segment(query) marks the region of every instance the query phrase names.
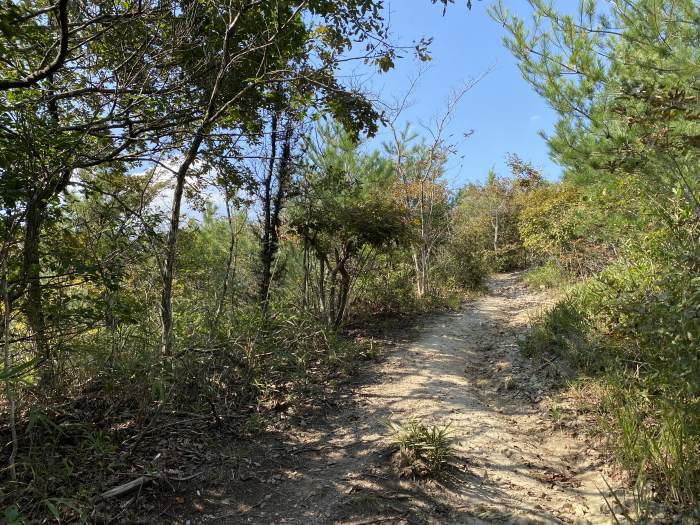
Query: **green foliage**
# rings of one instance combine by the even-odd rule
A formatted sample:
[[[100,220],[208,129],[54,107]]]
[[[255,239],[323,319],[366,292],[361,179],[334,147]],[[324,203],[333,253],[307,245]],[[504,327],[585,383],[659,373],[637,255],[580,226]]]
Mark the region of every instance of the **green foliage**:
[[[519,230],[524,246],[535,260],[539,262],[562,257],[563,251],[572,249],[572,242],[583,237],[577,234],[577,222],[574,216],[575,209],[581,198],[577,190],[563,185],[551,185],[539,189],[532,193],[523,203],[523,209],[519,218]]]
[[[488,251],[486,255],[487,266],[496,272],[507,272],[516,270],[520,270],[526,267],[526,253],[520,242],[499,245],[496,249]]]
[[[581,201],[582,197],[576,189],[562,184],[555,184],[537,189],[521,201],[522,210],[518,219],[519,232],[530,260],[536,264],[548,263],[561,267],[563,271],[576,275],[589,273],[579,265],[595,263],[593,250],[598,246],[588,234]]]
[[[552,351],[563,355],[583,371],[600,377],[608,386],[608,393],[601,403],[605,410],[603,421],[613,439],[613,445],[622,465],[634,475],[641,470],[657,492],[672,503],[688,507],[696,504],[700,481],[700,382],[700,360],[697,343],[700,321],[696,313],[700,299],[697,280],[685,280],[675,267],[661,268],[641,263],[635,266],[619,265],[605,270],[600,277],[580,284],[537,325],[523,347],[529,353]]]
[[[361,321],[367,322],[373,318],[410,315],[422,310],[421,301],[414,292],[413,269],[410,263],[405,249],[397,248],[377,257],[373,264],[373,268],[359,275],[355,287],[355,299],[352,305],[351,318],[354,322]]]
[[[488,271],[502,272],[523,269],[526,265],[526,251],[519,228],[523,209],[543,185],[542,178],[538,170],[515,155],[510,155],[507,160],[512,172],[511,177],[499,177],[492,169],[488,174],[486,183],[482,185],[470,184],[459,190],[453,212],[453,226],[451,234],[452,256],[463,258],[459,272],[463,275],[462,282],[469,282],[471,287],[479,286]]]
[[[617,229],[614,215],[607,212],[608,204],[597,197],[586,196],[581,189],[566,183],[543,185],[519,197],[520,212],[518,218],[518,230],[530,263],[535,265],[550,264],[559,267],[563,273],[576,277],[592,275],[603,269],[614,257],[614,245],[620,241],[621,234]]]
[[[210,334],[209,351],[193,352],[177,361],[172,375],[178,386],[174,392],[175,400],[182,405],[190,405],[194,410],[206,407],[212,402],[236,404],[242,400],[260,410],[280,404],[293,404],[313,394],[323,386],[329,376],[345,377],[355,372],[359,362],[363,361],[370,352],[364,345],[344,338],[332,332],[312,316],[305,312],[294,313],[286,309],[278,309],[273,307],[273,311],[263,314],[253,308],[227,313],[216,333]],[[263,414],[258,414],[245,426],[251,433],[256,421],[263,422]]]
[[[543,0],[532,0],[533,14],[531,23],[510,15],[501,3],[492,10],[493,16],[505,25],[510,34],[506,43],[518,60],[523,75],[559,114],[560,119],[553,134],[547,138],[552,158],[565,168],[564,184],[542,188],[524,206],[519,228],[525,245],[536,260],[560,268],[570,275],[593,276],[578,286],[537,325],[524,347],[531,352],[550,350],[565,354],[584,371],[604,378],[610,392],[599,404],[622,465],[635,477],[642,476],[658,495],[680,508],[697,509],[700,486],[700,411],[699,296],[698,288],[700,215],[697,167],[700,158],[698,117],[697,34],[700,6],[691,0],[653,2],[645,0],[610,2],[603,11],[592,1],[580,1],[577,15],[562,14]]]
[[[378,354],[376,349],[344,338],[338,331],[352,308],[396,312],[412,301],[409,242],[417,229],[392,191],[397,178],[394,164],[378,152],[364,152],[359,139],[377,133],[380,114],[364,93],[343,82],[338,74],[350,49],[364,48],[367,62],[386,72],[399,57],[390,40],[380,0],[240,1],[215,2],[121,1],[109,3],[17,0],[0,9],[0,220],[5,354],[0,374],[12,402],[2,404],[22,438],[3,425],[3,438],[19,446],[15,464],[1,473],[17,483],[2,493],[6,521],[84,521],[96,491],[122,459],[142,452],[123,449],[124,440],[173,409],[210,414],[223,426],[217,406],[242,416],[239,432],[250,436],[264,431],[269,408],[310,398]],[[274,268],[260,279],[260,225],[274,225]],[[318,148],[298,143],[302,133],[319,122],[319,115],[329,115],[335,124],[319,127],[323,139]],[[449,198],[444,182],[436,188],[441,232],[448,229]],[[424,145],[413,148],[414,166],[434,157]],[[438,305],[444,296],[437,291],[409,310]],[[212,189],[225,198],[225,208],[217,210],[208,201]],[[415,45],[417,58],[428,61],[427,38]],[[265,216],[264,191],[273,197],[274,219]],[[285,135],[283,148],[272,148],[272,128]],[[376,293],[385,278],[392,283],[390,293]],[[260,280],[273,286],[257,295]],[[286,120],[284,132],[271,122]],[[459,277],[455,285],[466,285],[470,278]],[[354,304],[353,286],[363,297]]]
[[[399,424],[391,422],[387,424],[391,434],[391,445],[397,449],[397,467],[401,476],[423,477],[431,477],[436,478],[443,474],[449,465],[449,461],[452,455],[452,447],[450,441],[450,425],[427,425],[417,420],[413,419],[404,424]]]
[[[320,145],[312,145],[311,166],[302,183],[304,190],[295,201],[290,214],[290,228],[301,238],[305,253],[303,302],[311,306],[326,325],[337,331],[343,322],[352,299],[353,287],[371,260],[404,244],[409,236],[403,208],[394,200],[383,194],[391,175],[386,161],[375,154],[364,154],[359,149],[359,145],[351,136],[336,126],[322,126],[319,130]]]
[[[529,269],[522,277],[523,282],[534,288],[563,288],[569,281],[568,275],[559,267],[549,261],[547,264]]]
[[[458,233],[453,233],[447,243],[442,247],[438,253],[435,271],[438,281],[444,286],[471,291],[478,291],[482,289],[489,271],[488,261],[477,235],[462,231]]]
[[[4,513],[4,518],[5,522],[9,525],[19,525],[25,523],[21,516],[18,509],[14,504],[5,508]]]

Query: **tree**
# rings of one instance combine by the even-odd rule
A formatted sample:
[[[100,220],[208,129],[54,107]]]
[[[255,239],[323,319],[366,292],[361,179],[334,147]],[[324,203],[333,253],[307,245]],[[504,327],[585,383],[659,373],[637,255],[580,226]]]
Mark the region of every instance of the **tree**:
[[[225,7],[222,13],[211,13],[215,20],[222,14],[227,21],[219,44],[220,56],[214,59],[216,76],[207,93],[208,102],[176,172],[172,209],[164,262],[161,272],[163,283],[161,306],[162,328],[162,355],[171,355],[173,343],[172,328],[172,286],[182,197],[187,176],[206,138],[217,125],[224,129],[245,131],[245,121],[238,120],[244,107],[250,107],[242,100],[252,90],[259,97],[265,95],[264,85],[275,84],[278,91],[283,86],[292,86],[300,96],[294,103],[310,106],[319,105],[327,108],[334,116],[356,132],[376,129],[377,114],[359,93],[342,89],[333,76],[338,66],[338,56],[350,46],[353,40],[364,42],[376,35],[382,37],[385,32],[376,2],[353,0],[330,4],[321,0],[298,5],[294,2],[263,3],[258,0],[249,0],[240,5],[234,3]],[[368,43],[366,58],[374,58],[381,68],[395,52],[382,44]],[[268,238],[265,249],[270,253],[273,239]],[[314,16],[321,20],[321,30],[317,31]],[[240,77],[254,80],[241,83]],[[255,106],[259,112],[263,105],[259,103]]]
[[[512,33],[507,44],[518,60],[523,75],[560,115],[555,132],[548,140],[552,157],[566,168],[565,180],[611,192],[624,192],[621,211],[610,209],[612,216],[623,216],[632,225],[642,220],[659,221],[671,227],[679,223],[678,206],[696,225],[700,217],[697,178],[692,175],[698,158],[697,90],[698,80],[692,73],[698,54],[689,20],[698,20],[700,7],[691,0],[669,2],[617,1],[611,3],[609,13],[597,14],[594,1],[580,2],[578,17],[562,15],[540,0],[532,0],[534,24],[529,29],[522,19],[510,16],[502,4],[491,12]],[[685,228],[689,243],[697,243],[697,227]],[[658,206],[647,207],[650,202],[658,202]]]
[[[273,275],[273,266],[279,246],[280,231],[282,220],[281,214],[292,191],[293,177],[295,169],[295,160],[293,156],[294,143],[298,141],[298,133],[294,129],[299,120],[291,116],[278,113],[272,113],[270,121],[270,152],[267,168],[264,172],[261,186],[263,191],[260,200],[262,205],[261,226],[261,246],[260,255],[261,269],[259,289],[259,301],[264,311],[267,307]],[[278,141],[281,141],[280,148],[280,154],[278,155]]]
[[[319,136],[322,143],[311,145],[311,162],[301,186],[305,188],[296,201],[290,224],[303,241],[305,249],[304,304],[315,309],[329,327],[336,331],[341,325],[351,298],[352,287],[357,277],[364,269],[374,253],[401,242],[406,238],[406,227],[403,210],[381,190],[389,175],[386,170],[386,163],[376,155],[366,155],[358,151],[358,144],[353,137],[338,126],[320,126]],[[313,268],[307,252],[316,259]],[[309,277],[314,269],[316,274],[314,280]]]
[[[341,87],[334,76],[341,55],[353,42],[367,45],[362,57],[385,69],[396,52],[387,42],[379,2],[362,0],[293,2],[283,1],[231,0],[222,4],[143,2],[104,6],[99,3],[73,4],[62,2],[37,11],[26,1],[3,13],[3,31],[12,37],[2,49],[0,106],[3,110],[0,145],[6,154],[3,169],[4,198],[22,216],[22,272],[11,292],[13,300],[21,298],[37,351],[50,363],[50,345],[45,336],[42,289],[41,239],[46,220],[62,207],[59,197],[69,191],[82,171],[107,164],[125,169],[171,169],[174,181],[168,233],[160,247],[162,355],[172,353],[172,292],[183,194],[191,174],[201,175],[216,154],[227,148],[234,151],[241,137],[256,141],[264,108],[268,108],[273,84],[290,92],[289,104],[303,112],[312,108],[327,110],[356,132],[376,129],[377,114],[360,93]],[[51,55],[53,46],[60,51],[45,69],[42,59]]]
[[[462,98],[483,76],[472,80],[452,92],[442,113],[433,118],[432,122],[424,127],[428,139],[422,139],[417,145],[415,141],[418,137],[407,124],[401,131],[398,123],[402,113],[408,105],[409,98],[418,81],[418,77],[412,82],[405,96],[390,108],[387,124],[390,132],[390,139],[385,145],[386,152],[393,161],[396,180],[394,191],[405,210],[407,221],[415,226],[415,232],[411,246],[415,275],[416,295],[421,298],[430,291],[430,279],[432,260],[438,244],[446,238],[447,196],[447,187],[444,178],[444,167],[450,156],[455,152],[454,145],[450,143],[447,129]],[[468,138],[470,132],[463,135]]]
[[[592,358],[596,366],[604,367],[619,400],[611,411],[619,427],[634,428],[634,444],[618,442],[622,461],[643,483],[651,479],[671,505],[696,509],[700,464],[695,459],[700,437],[698,344],[700,321],[696,315],[700,292],[696,276],[700,271],[700,181],[697,169],[700,160],[699,79],[696,68],[700,57],[697,32],[700,4],[692,0],[612,0],[600,11],[592,0],[581,1],[576,16],[561,14],[547,1],[532,0],[533,16],[531,24],[510,15],[500,4],[492,13],[510,32],[507,43],[519,62],[523,75],[557,112],[560,118],[548,142],[552,158],[565,168],[564,187],[534,193],[541,200],[527,209],[523,231],[529,244],[557,252],[565,242],[565,257],[575,250],[582,233],[586,241],[572,267],[580,272],[603,270],[548,316],[546,346],[575,347],[583,361]],[[680,429],[671,445],[665,436],[670,428]]]
[[[433,256],[439,244],[445,240],[448,232],[448,213],[449,207],[447,186],[443,177],[446,152],[421,144],[409,146],[411,139],[407,128],[401,135],[393,150],[388,150],[396,160],[395,168],[397,175],[393,190],[396,199],[404,208],[407,222],[411,225],[413,232],[411,246],[415,277],[416,293],[418,297],[423,297],[430,292],[430,282]]]
[[[586,276],[598,273],[614,259],[615,250],[614,245],[615,235],[611,235],[604,212],[597,204],[585,199],[580,190],[570,184],[559,183],[540,186],[518,198],[520,210],[517,219],[518,232],[531,264],[553,264],[569,275]]]
[[[163,66],[170,64],[187,30],[188,10],[169,9],[167,4],[144,3],[111,5],[58,3],[45,9],[35,9],[30,2],[21,2],[4,14],[16,22],[9,30],[13,37],[0,49],[3,57],[0,74],[5,80],[0,98],[3,124],[0,133],[0,146],[5,153],[1,167],[3,208],[22,217],[21,268],[12,286],[12,301],[21,299],[37,353],[42,356],[46,378],[50,378],[52,366],[51,343],[47,338],[43,291],[42,234],[61,215],[65,202],[60,199],[76,185],[80,176],[95,167],[110,164],[118,169],[130,163],[141,163],[165,154],[166,149],[177,148],[177,137],[172,137],[173,130],[187,122],[195,112],[189,102],[184,112],[178,106],[186,89],[189,71],[176,78]],[[45,69],[43,59],[52,55],[54,46],[59,48],[57,57]],[[52,38],[53,11],[57,12],[58,40]],[[167,131],[173,139],[165,145],[162,139]],[[194,92],[189,92],[188,101],[195,101]]]

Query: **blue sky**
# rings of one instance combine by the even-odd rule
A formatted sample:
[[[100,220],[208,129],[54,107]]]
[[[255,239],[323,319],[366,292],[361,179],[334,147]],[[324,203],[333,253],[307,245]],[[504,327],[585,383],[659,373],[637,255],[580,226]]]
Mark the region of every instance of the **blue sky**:
[[[531,88],[522,78],[514,59],[501,41],[506,31],[488,16],[487,9],[492,0],[474,2],[473,10],[467,11],[465,0],[457,0],[443,17],[441,5],[432,5],[429,0],[385,0],[394,39],[406,44],[425,36],[433,37],[431,48],[432,59],[411,99],[414,105],[404,114],[412,122],[428,122],[431,117],[443,110],[451,89],[458,87],[471,77],[478,77],[490,68],[490,72],[462,99],[449,130],[457,136],[472,129],[475,133],[459,145],[459,154],[449,166],[447,175],[452,185],[457,186],[469,181],[483,181],[492,166],[502,175],[508,172],[503,159],[508,152],[514,152],[542,169],[546,178],[557,179],[562,170],[549,159],[545,141],[538,134],[539,129],[550,133],[556,119],[554,112]],[[410,80],[420,68],[420,64],[409,54],[397,63],[395,69],[385,74],[368,73],[361,65],[353,71],[362,75],[364,85],[385,99],[404,95]],[[503,0],[511,11],[528,16],[529,10],[526,0]]]

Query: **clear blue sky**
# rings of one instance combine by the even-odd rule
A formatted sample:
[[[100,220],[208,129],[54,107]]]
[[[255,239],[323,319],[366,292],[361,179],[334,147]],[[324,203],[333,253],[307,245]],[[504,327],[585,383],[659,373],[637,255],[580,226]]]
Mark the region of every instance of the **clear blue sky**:
[[[523,79],[511,54],[503,45],[504,29],[487,15],[487,8],[493,0],[474,1],[472,11],[466,10],[466,0],[457,0],[443,17],[441,5],[434,5],[428,0],[386,0],[387,13],[395,40],[409,44],[425,36],[433,37],[431,48],[432,59],[411,99],[414,104],[406,113],[407,120],[428,122],[432,116],[443,110],[450,91],[471,77],[477,77],[490,68],[491,72],[463,98],[450,128],[456,136],[473,129],[474,134],[459,145],[459,156],[449,165],[448,176],[453,186],[470,181],[483,181],[492,166],[501,174],[508,173],[503,159],[508,152],[514,152],[542,169],[546,178],[557,179],[561,172],[560,168],[549,160],[546,142],[538,134],[538,130],[551,131],[556,118],[554,113]],[[397,65],[395,69],[386,74],[369,73],[361,66],[356,66],[354,72],[362,75],[365,86],[387,100],[405,94],[410,78],[414,77],[421,65],[408,53]],[[512,12],[530,16],[526,0],[503,0]]]

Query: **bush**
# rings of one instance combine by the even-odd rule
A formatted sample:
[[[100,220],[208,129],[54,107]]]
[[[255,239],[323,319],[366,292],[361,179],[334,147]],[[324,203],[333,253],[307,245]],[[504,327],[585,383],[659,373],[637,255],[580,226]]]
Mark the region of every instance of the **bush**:
[[[420,301],[415,292],[413,268],[405,260],[409,258],[404,253],[379,259],[377,264],[381,269],[365,272],[359,276],[354,288],[354,294],[355,298],[350,306],[349,318],[353,321],[367,320],[379,316],[398,316],[410,314],[421,310]]]
[[[529,262],[536,265],[552,263],[570,274],[578,276],[589,276],[601,270],[612,257],[611,249],[605,231],[610,229],[609,213],[597,208],[592,202],[585,200],[580,190],[563,183],[542,186],[519,196],[520,212],[518,218],[518,231]]]
[[[153,447],[159,445],[147,438],[135,449],[142,436],[150,436],[146,422],[174,423],[172,412],[184,411],[214,417],[224,433],[249,437],[265,431],[271,411],[282,407],[297,408],[356,371],[363,362],[377,357],[375,349],[370,345],[343,338],[327,330],[309,315],[272,311],[266,318],[256,309],[227,312],[216,332],[203,327],[189,335],[185,349],[168,359],[163,367],[145,350],[124,355],[113,365],[82,370],[81,384],[62,383],[64,395],[57,402],[31,405],[29,395],[20,399],[27,409],[18,424],[19,435],[28,437],[19,441],[17,461],[17,484],[6,483],[0,493],[9,507],[5,516],[23,515],[31,523],[55,515],[49,506],[52,502],[60,513],[62,522],[77,522],[80,514],[90,515],[94,496],[112,482],[115,468],[123,469],[122,458],[131,454],[133,463],[147,465],[154,454]],[[10,440],[9,425],[1,425],[0,436],[6,443]],[[188,433],[189,425],[184,423],[183,432]],[[39,506],[34,500],[48,503]]]
[[[449,424],[443,426],[433,425],[429,426],[414,419],[403,425],[389,422],[388,426],[391,432],[391,445],[396,448],[395,464],[400,476],[405,477],[411,476],[416,477],[439,477],[445,470],[452,455],[452,448],[449,437]]]
[[[507,272],[516,270],[520,270],[526,267],[527,263],[526,258],[526,252],[521,244],[518,242],[500,246],[495,250],[486,253],[486,259],[488,267],[493,271],[500,272]]]
[[[442,283],[443,286],[473,291],[480,290],[484,287],[485,280],[489,273],[483,250],[479,246],[478,239],[464,235],[460,237],[453,237],[438,253],[434,281]]]
[[[606,384],[606,394],[601,401],[602,421],[621,465],[635,477],[641,472],[653,485],[654,490],[669,502],[682,508],[695,508],[700,490],[700,314],[700,277],[682,278],[694,273],[688,268],[678,272],[681,261],[653,261],[641,258],[634,264],[618,264],[610,267],[597,278],[589,280],[573,288],[566,298],[541,320],[524,343],[526,352],[553,351],[563,355],[585,372],[596,376]]]
[[[359,362],[365,359],[370,350],[363,344],[343,337],[330,330],[310,314],[296,313],[287,310],[273,311],[264,316],[258,309],[233,314],[223,322],[215,340],[210,340],[207,352],[192,351],[183,356],[173,375],[178,379],[177,402],[207,407],[210,401],[227,402],[230,394],[247,405],[272,406],[281,402],[287,404],[304,397],[318,385],[323,385],[329,375],[348,375],[354,372]],[[193,348],[202,348],[205,341],[190,341]]]
[[[523,282],[529,286],[536,288],[558,288],[563,286],[569,282],[569,278],[568,274],[551,261],[545,264],[528,270],[522,278]]]
[[[466,292],[481,289],[486,273],[478,254],[466,250],[463,255],[458,255],[452,244],[441,246],[435,257],[435,264],[431,273],[431,289],[422,297],[417,297],[414,279],[414,269],[410,262],[410,253],[401,250],[379,257],[374,266],[369,268],[359,276],[353,290],[354,297],[349,310],[349,320],[353,325],[374,323],[379,319],[385,320],[439,310],[459,308]]]

